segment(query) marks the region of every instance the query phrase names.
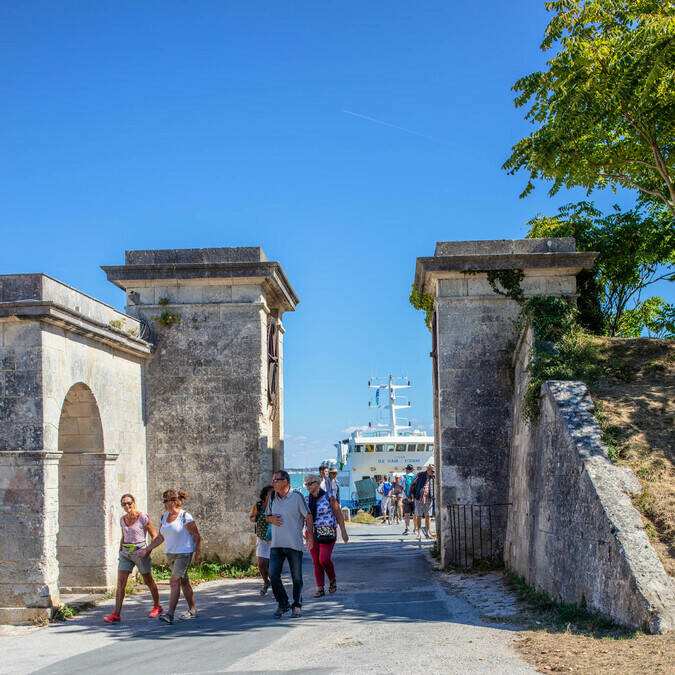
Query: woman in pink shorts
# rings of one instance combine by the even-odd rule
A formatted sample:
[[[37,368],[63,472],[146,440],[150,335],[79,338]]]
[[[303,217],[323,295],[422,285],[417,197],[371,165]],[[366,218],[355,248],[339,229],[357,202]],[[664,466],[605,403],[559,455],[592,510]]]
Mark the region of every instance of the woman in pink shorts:
[[[121,504],[126,514],[120,520],[122,534],[118,562],[118,575],[115,610],[110,614],[104,617],[103,621],[107,623],[113,623],[121,621],[121,611],[128,577],[136,566],[151,593],[154,606],[148,617],[155,618],[162,613],[157,586],[151,574],[151,561],[150,557],[139,556],[139,552],[145,550],[147,546],[147,534],[154,540],[156,533],[148,516],[137,509],[135,499],[131,494],[124,494],[121,499]]]

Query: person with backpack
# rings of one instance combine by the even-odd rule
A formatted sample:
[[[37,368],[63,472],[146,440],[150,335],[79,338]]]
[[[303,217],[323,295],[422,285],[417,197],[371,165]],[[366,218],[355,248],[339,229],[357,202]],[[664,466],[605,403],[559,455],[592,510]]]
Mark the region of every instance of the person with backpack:
[[[405,473],[401,478],[401,485],[404,491],[403,502],[403,514],[405,521],[405,529],[402,535],[407,535],[409,531],[410,518],[413,517],[413,528],[414,526],[414,497],[410,492],[411,485],[416,475],[412,464],[408,464],[405,468]]]
[[[317,590],[314,594],[315,599],[325,595],[325,576],[329,581],[329,593],[334,594],[337,590],[336,575],[331,556],[337,537],[337,528],[340,527],[343,542],[347,543],[349,539],[343,519],[339,517],[341,513],[339,504],[336,499],[322,488],[320,475],[310,474],[305,477],[305,486],[309,493],[305,499],[313,521],[313,533],[314,544],[310,551],[312,558]]]
[[[201,538],[193,517],[181,507],[188,497],[186,492],[170,488],[163,493],[163,501],[165,512],[161,519],[160,533],[152,541],[146,549],[139,551],[138,556],[147,555],[155,548],[164,543],[164,552],[171,570],[169,611],[159,616],[160,620],[173,625],[175,610],[179,600],[181,589],[189,609],[180,615],[180,619],[192,619],[198,616],[193,592],[188,575],[188,569],[192,559],[198,564],[202,563]]]
[[[153,608],[148,618],[157,618],[162,612],[157,585],[151,574],[151,561],[149,557],[139,556],[139,551],[147,546],[147,535],[154,539],[156,533],[147,514],[143,513],[137,508],[135,498],[128,493],[121,496],[121,505],[126,514],[120,518],[121,536],[118,569],[115,609],[112,613],[104,617],[103,621],[110,624],[121,621],[121,610],[125,594],[126,585],[130,574],[136,567],[151,593],[153,600]]]
[[[253,507],[249,517],[250,521],[255,523],[254,528],[257,539],[256,551],[258,567],[263,580],[263,584],[260,590],[260,595],[264,596],[267,592],[270,586],[269,571],[269,563],[272,535],[271,530],[272,526],[267,522],[265,512],[270,495],[274,489],[272,485],[267,485],[260,491],[259,500]]]
[[[388,523],[389,519],[389,508],[390,494],[392,487],[392,483],[388,481],[388,476],[385,476],[383,481],[382,481],[376,491],[382,496],[380,507],[381,507],[382,524]]]
[[[426,539],[433,538],[430,532],[430,518],[434,496],[434,489],[433,485],[434,481],[435,468],[433,464],[429,464],[425,470],[418,473],[411,484],[411,493],[415,498],[414,517],[415,526],[418,535],[418,539],[421,539],[422,533],[421,522],[423,517],[425,520],[424,534]]]

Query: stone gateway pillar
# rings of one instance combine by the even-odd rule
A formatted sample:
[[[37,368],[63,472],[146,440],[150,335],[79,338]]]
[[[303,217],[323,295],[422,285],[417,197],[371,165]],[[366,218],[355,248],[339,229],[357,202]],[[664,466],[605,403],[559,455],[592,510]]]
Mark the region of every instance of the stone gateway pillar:
[[[269,262],[260,247],[234,248],[127,251],[125,266],[103,267],[110,281],[127,292],[127,313],[147,323],[156,352],[144,371],[144,385],[147,431],[148,508],[154,523],[160,522],[162,491],[174,486],[191,494],[186,506],[198,522],[205,554],[228,560],[251,552],[255,541],[248,515],[261,487],[270,482],[274,470],[283,466],[283,312],[295,310],[298,299],[278,262]]]
[[[592,266],[595,253],[576,253],[574,239],[526,239],[515,240],[439,242],[434,257],[417,258],[415,282],[420,292],[433,296],[432,342],[436,471],[438,478],[436,512],[443,564],[471,565],[478,559],[502,555],[507,518],[513,384],[512,357],[517,336],[514,323],[520,308],[514,300],[495,293],[488,282],[488,271],[521,269],[525,276],[521,284],[525,295],[574,296],[576,289],[576,274]]]

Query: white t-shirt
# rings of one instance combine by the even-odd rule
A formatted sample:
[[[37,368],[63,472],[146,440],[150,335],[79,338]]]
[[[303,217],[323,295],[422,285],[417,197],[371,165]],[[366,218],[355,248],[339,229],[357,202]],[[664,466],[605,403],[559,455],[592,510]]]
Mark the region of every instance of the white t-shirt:
[[[164,538],[164,552],[174,554],[185,554],[194,552],[195,548],[195,543],[193,535],[187,529],[186,524],[194,521],[193,517],[185,511],[181,510],[175,520],[171,522],[167,522],[168,514],[166,513],[162,516],[161,523],[160,532]]]

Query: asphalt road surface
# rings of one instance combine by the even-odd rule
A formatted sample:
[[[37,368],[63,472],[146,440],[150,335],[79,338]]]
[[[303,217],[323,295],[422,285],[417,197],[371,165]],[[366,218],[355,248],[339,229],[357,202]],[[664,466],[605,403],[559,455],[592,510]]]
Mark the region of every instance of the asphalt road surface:
[[[147,592],[125,599],[122,623],[108,627],[101,618],[112,610],[110,600],[68,621],[16,635],[0,636],[0,673],[116,674],[257,673],[535,673],[510,646],[514,627],[481,622],[481,610],[442,583],[440,573],[432,573],[428,549],[430,544],[402,534],[401,526],[350,525],[350,543],[336,546],[334,556],[339,592],[319,599],[311,598],[315,589],[310,556],[304,555],[304,595],[303,618],[273,618],[275,605],[271,592],[265,597],[258,596],[259,580],[226,580],[202,584],[195,590],[199,617],[189,621],[178,621],[172,626],[146,618],[152,604]],[[186,608],[182,597],[176,614]],[[168,598],[163,590],[162,599],[166,606]],[[290,596],[290,577],[285,578]]]

